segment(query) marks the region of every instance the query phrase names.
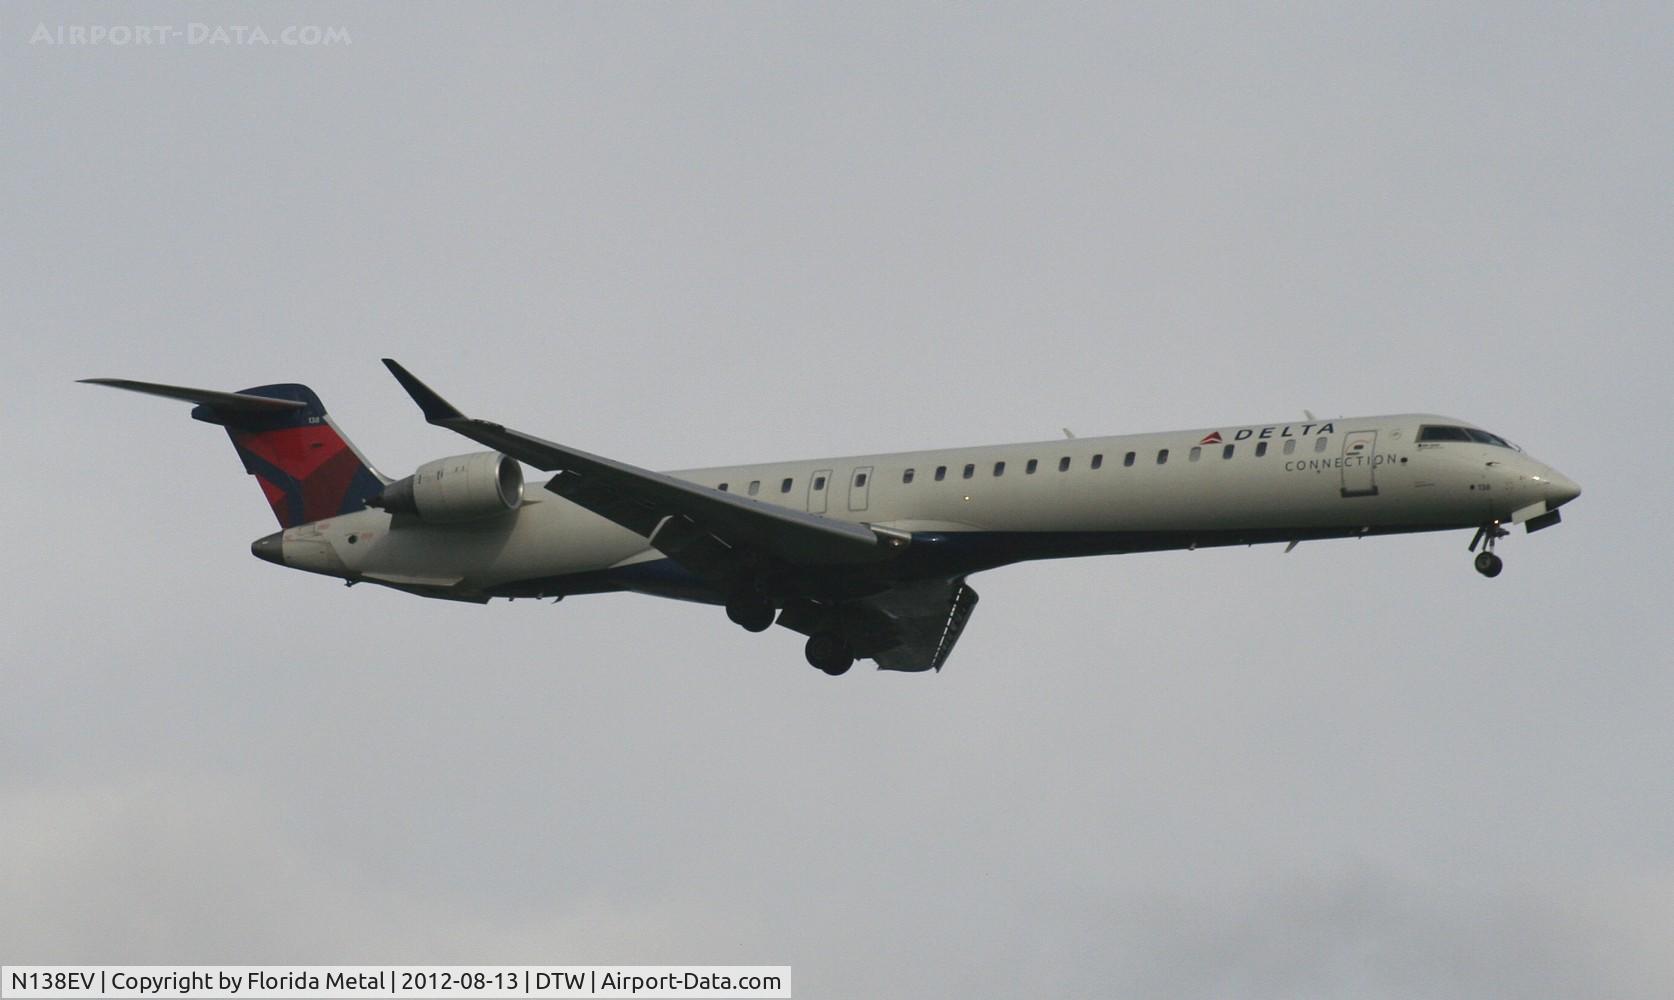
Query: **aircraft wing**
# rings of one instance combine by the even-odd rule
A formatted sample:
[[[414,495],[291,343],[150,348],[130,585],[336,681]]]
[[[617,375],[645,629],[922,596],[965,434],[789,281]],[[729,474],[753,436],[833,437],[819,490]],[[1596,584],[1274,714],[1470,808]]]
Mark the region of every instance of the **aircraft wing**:
[[[905,540],[898,534],[765,503],[696,484],[544,440],[486,421],[467,417],[393,360],[383,361],[430,421],[539,469],[558,472],[545,487],[563,498],[650,539],[652,545],[702,576],[718,573],[742,550],[768,555],[798,566],[863,564],[888,559]]]
[[[834,607],[832,617],[824,617],[817,612],[804,617],[788,607],[779,624],[808,635],[831,626],[832,622],[857,657],[874,659],[881,669],[914,672],[941,669],[951,653],[979,597],[962,578],[908,581],[876,594],[843,602]]]

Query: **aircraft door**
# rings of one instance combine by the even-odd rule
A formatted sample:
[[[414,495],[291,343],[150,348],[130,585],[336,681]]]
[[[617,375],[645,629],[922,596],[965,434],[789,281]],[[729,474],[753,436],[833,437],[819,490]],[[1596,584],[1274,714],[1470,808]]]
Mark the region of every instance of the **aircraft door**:
[[[816,470],[810,478],[807,509],[810,513],[823,514],[827,512],[827,496],[832,475],[832,470]]]
[[[868,507],[870,483],[873,470],[871,466],[855,468],[851,475],[851,483],[849,493],[849,511],[865,511]]]
[[[1352,431],[1345,435],[1342,456],[1342,474],[1341,495],[1346,498],[1376,496],[1379,492],[1375,480],[1376,454],[1375,449],[1377,432],[1373,430]]]

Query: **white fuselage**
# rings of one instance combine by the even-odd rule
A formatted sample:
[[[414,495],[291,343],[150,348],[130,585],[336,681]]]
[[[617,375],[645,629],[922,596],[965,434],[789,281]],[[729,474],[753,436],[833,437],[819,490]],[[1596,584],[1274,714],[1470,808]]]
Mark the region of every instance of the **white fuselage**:
[[[1513,448],[1473,441],[1419,442],[1422,425],[1473,426],[1450,418],[1415,414],[1242,426],[685,470],[670,475],[758,501],[905,533],[900,576],[911,576],[918,559],[935,572],[966,572],[1031,558],[1476,527],[1552,510],[1580,492],[1569,479]],[[668,562],[644,537],[543,490],[531,486],[522,505],[510,513],[465,524],[435,525],[370,509],[288,529],[283,534],[283,562],[289,566],[439,597],[546,596],[628,589],[699,600],[725,599],[677,573],[635,572]]]

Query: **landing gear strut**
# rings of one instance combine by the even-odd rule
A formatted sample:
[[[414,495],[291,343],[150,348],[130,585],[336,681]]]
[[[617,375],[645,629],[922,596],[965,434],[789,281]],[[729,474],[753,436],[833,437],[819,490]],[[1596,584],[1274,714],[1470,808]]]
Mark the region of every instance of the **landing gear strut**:
[[[1475,569],[1484,576],[1490,578],[1496,577],[1503,571],[1503,560],[1493,552],[1496,540],[1507,536],[1509,532],[1500,526],[1499,522],[1495,521],[1478,529],[1470,545],[1470,550],[1475,551],[1480,543],[1483,551],[1478,553],[1474,561]]]
[[[747,593],[733,596],[726,604],[726,611],[730,620],[751,632],[758,633],[767,630],[774,622],[777,612],[772,603],[759,594]]]
[[[805,647],[806,658],[811,665],[833,677],[844,673],[852,666],[854,659],[853,653],[840,636],[834,633],[825,632],[815,634],[809,638]]]

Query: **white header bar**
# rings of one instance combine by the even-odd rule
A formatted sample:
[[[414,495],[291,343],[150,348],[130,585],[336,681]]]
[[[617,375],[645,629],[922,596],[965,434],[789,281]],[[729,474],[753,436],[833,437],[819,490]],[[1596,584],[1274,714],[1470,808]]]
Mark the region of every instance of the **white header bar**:
[[[275,998],[301,1000],[365,996],[419,1000],[426,998],[629,998],[640,1000],[715,998],[771,1000],[793,997],[790,966],[20,966],[0,966],[0,998],[82,997],[91,1000],[135,1000],[139,998]]]

